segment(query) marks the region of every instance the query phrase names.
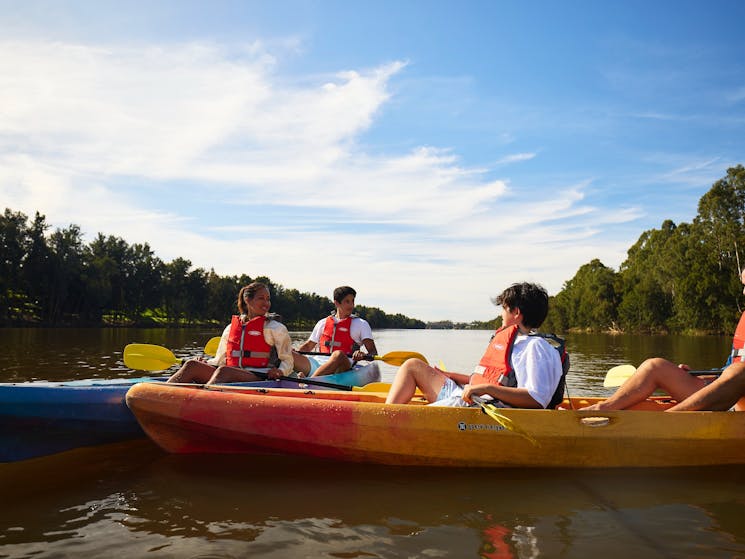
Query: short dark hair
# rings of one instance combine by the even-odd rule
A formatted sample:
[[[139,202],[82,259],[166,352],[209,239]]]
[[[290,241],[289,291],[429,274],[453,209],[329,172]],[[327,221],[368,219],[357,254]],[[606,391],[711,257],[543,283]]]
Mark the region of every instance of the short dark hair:
[[[333,296],[333,300],[336,302],[341,302],[346,296],[351,294],[354,297],[356,297],[356,291],[352,287],[348,286],[341,286],[334,289]]]
[[[536,284],[522,282],[513,284],[492,300],[497,305],[505,306],[511,309],[519,309],[523,316],[523,324],[529,328],[538,328],[543,322],[547,316],[549,297],[547,291],[541,286]]]

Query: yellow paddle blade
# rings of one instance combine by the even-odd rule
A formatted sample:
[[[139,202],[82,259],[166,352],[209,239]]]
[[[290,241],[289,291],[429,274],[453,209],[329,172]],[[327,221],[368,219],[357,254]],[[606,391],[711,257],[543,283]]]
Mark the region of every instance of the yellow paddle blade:
[[[352,391],[373,392],[380,392],[385,393],[389,392],[391,387],[391,383],[381,382],[372,382],[360,387],[361,386],[353,386]],[[423,396],[423,393],[417,388],[415,392],[415,396]]]
[[[488,415],[504,428],[524,438],[535,446],[540,446],[537,440],[530,435],[525,431],[517,426],[510,418],[498,412],[496,406],[485,401],[478,397],[475,396],[471,399],[480,406],[484,411]]]
[[[607,373],[603,383],[603,387],[616,387],[621,385],[636,372],[636,368],[632,365],[628,364],[626,365],[621,365],[611,368]]]
[[[421,354],[416,352],[402,351],[393,351],[381,356],[378,355],[374,356],[374,360],[381,360],[391,365],[399,366],[409,359],[416,358],[428,363],[427,359]]]
[[[151,371],[164,370],[169,368],[173,365],[182,362],[169,350],[161,346],[146,344],[133,343],[126,346],[123,354],[125,366],[134,369]]]
[[[214,337],[209,340],[205,346],[204,351],[206,355],[214,356],[217,352],[221,338],[219,337]]]

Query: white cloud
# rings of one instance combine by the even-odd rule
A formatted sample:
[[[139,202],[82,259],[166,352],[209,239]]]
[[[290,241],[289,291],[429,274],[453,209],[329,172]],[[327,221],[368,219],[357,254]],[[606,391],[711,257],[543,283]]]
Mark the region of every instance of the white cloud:
[[[129,242],[148,242],[164,261],[181,256],[221,274],[267,275],[288,287],[325,294],[341,283],[357,287],[359,303],[426,319],[489,319],[497,312],[488,300],[509,283],[524,280],[539,281],[554,293],[584,263],[598,256],[598,234],[607,225],[639,217],[633,207],[608,215],[583,201],[588,183],[528,187],[493,178],[492,169],[467,166],[448,148],[422,146],[407,153],[372,154],[357,143],[390,98],[389,82],[406,69],[403,62],[395,61],[369,69],[346,70],[321,78],[288,81],[276,75],[276,61],[258,41],[238,49],[203,43],[135,48],[7,41],[0,45],[0,204],[29,214],[39,209],[57,226],[78,223],[89,238],[99,232],[121,236]],[[620,263],[625,243],[605,243],[601,252]],[[505,156],[497,164],[530,161],[536,154],[527,152]]]

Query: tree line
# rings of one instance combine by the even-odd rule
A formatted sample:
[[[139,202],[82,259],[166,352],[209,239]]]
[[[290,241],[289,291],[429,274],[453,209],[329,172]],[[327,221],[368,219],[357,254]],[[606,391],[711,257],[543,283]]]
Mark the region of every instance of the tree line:
[[[256,280],[266,282],[272,294],[272,312],[278,313],[289,329],[309,330],[320,318],[335,310],[331,298],[284,287],[263,276],[220,276],[211,269],[194,268],[189,260],[180,257],[166,263],[156,256],[148,244],[130,244],[122,238],[99,233],[90,243],[85,243],[79,226],[73,225],[50,232],[45,216],[37,212],[32,220],[22,213],[6,208],[0,220],[0,325],[36,324],[41,325],[224,325],[236,311],[237,293],[242,286]],[[425,328],[425,322],[399,314],[388,314],[376,307],[357,306],[356,313],[366,319],[373,328]]]
[[[272,294],[272,312],[277,312],[291,329],[309,330],[319,318],[334,310],[330,298],[283,287],[266,277],[222,276],[202,268],[193,268],[190,261],[179,257],[168,263],[155,256],[148,244],[128,244],[124,239],[99,233],[90,243],[84,243],[80,228],[75,224],[50,233],[45,217],[37,212],[32,220],[22,213],[6,209],[0,220],[0,325],[23,324],[69,325],[73,324],[160,325],[223,324],[235,310],[235,298],[240,287],[257,279],[268,284]],[[701,197],[693,223],[680,223],[664,220],[660,228],[643,232],[617,271],[594,259],[581,267],[551,299],[550,312],[542,328],[545,332],[596,331],[647,333],[694,333],[731,334],[743,309],[740,248],[745,246],[745,168],[740,165],[733,167]],[[446,320],[428,323],[399,314],[387,314],[379,308],[360,306],[355,310],[375,328],[494,328],[500,321],[457,323]]]
[[[743,302],[740,272],[745,263],[740,256],[740,248],[745,246],[745,167],[738,165],[727,170],[726,176],[717,181],[699,200],[696,216],[691,223],[676,223],[664,219],[660,228],[645,231],[628,251],[626,259],[616,271],[596,259],[580,267],[572,279],[564,283],[561,291],[551,299],[549,315],[542,329],[559,332],[573,330],[649,333],[693,333],[732,334],[742,311]]]

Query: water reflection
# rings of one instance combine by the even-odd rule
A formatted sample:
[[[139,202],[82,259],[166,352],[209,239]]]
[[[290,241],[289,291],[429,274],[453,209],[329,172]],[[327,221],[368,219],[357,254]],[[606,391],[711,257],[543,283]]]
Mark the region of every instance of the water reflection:
[[[167,456],[144,441],[77,451],[0,468],[2,501],[15,503],[0,513],[0,555],[83,553],[97,556],[122,548],[133,556],[217,556],[472,557],[490,553],[495,557],[629,557],[728,557],[745,554],[745,500],[741,497],[745,468],[592,471],[518,470],[484,471],[377,467],[271,456]]]

